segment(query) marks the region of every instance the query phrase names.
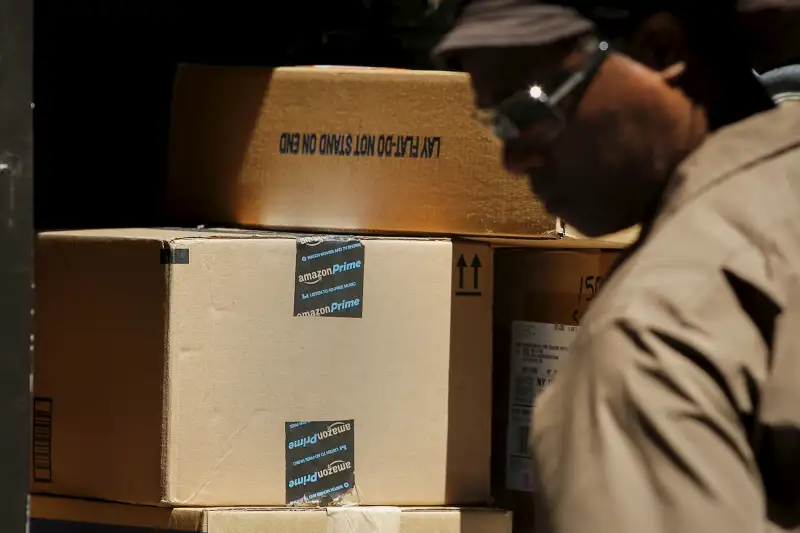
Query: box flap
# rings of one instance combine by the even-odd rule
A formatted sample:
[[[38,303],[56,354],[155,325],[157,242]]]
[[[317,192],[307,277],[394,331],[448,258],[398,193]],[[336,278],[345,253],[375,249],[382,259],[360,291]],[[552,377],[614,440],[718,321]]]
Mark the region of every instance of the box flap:
[[[614,240],[605,238],[572,238],[568,236],[559,238],[528,238],[477,237],[472,240],[486,243],[496,249],[513,248],[554,249],[572,249],[576,250],[599,249],[606,249],[611,250],[624,249],[631,245],[635,240],[635,238]]]
[[[262,510],[244,511],[240,509],[208,510],[209,533],[222,533],[233,530],[243,533],[259,533],[266,528],[274,528],[284,533],[428,533],[432,531],[439,533],[511,533],[511,513],[503,510],[463,508],[425,508],[369,507],[352,506],[311,509],[274,509],[266,513]]]
[[[31,496],[31,533],[79,531],[73,527],[77,524],[100,524],[110,526],[122,526],[152,529],[156,531],[167,530],[187,532],[204,532],[204,510],[196,509],[182,509],[177,511],[169,508],[137,506],[125,504],[43,496]],[[65,523],[63,529],[58,527],[58,523]],[[42,523],[47,523],[46,529],[40,527]]]
[[[219,238],[242,239],[293,239],[305,237],[321,239],[337,235],[328,233],[310,234],[306,232],[280,232],[264,230],[237,228],[179,228],[167,227],[165,228],[120,228],[77,230],[54,231],[42,232],[38,234],[38,238],[49,240],[61,239],[66,240],[83,239],[106,240],[129,240],[171,242],[183,239],[206,239]],[[419,236],[413,237],[398,235],[360,235],[354,237],[363,240],[392,240],[415,241],[449,241],[449,238],[441,236]]]
[[[41,496],[33,496],[31,502],[31,533],[65,531],[75,531],[75,524],[112,526],[108,532],[114,531],[113,526],[142,528],[163,531],[218,533],[263,533],[267,531],[280,531],[284,533],[428,533],[432,531],[439,533],[511,533],[511,513],[503,510],[475,508],[411,508],[389,507],[269,508],[189,508],[175,509]]]

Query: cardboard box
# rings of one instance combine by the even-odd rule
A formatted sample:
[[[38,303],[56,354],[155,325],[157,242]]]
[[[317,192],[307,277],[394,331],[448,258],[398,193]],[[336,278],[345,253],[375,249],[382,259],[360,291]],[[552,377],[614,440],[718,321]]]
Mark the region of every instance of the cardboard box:
[[[182,506],[282,505],[305,497],[325,504],[332,499],[382,505],[439,505],[483,503],[488,500],[490,450],[492,257],[488,245],[435,239],[317,237],[238,231],[128,230],[50,232],[39,236],[36,254],[36,323],[34,492],[147,504]]]
[[[531,413],[535,394],[548,385],[558,371],[558,358],[567,354],[566,349],[577,332],[581,318],[599,290],[619,254],[618,250],[509,248],[495,250],[494,359],[493,429],[492,479],[493,495],[497,505],[514,511],[514,533],[530,533],[533,529],[533,466],[528,447]]]
[[[30,529],[31,533],[141,533],[170,531],[212,533],[264,533],[276,531],[283,533],[431,533],[511,533],[511,517],[509,512],[490,509],[363,507],[299,508],[184,508],[174,509],[33,496],[32,500]]]
[[[168,211],[180,225],[212,224],[328,231],[452,235],[546,236],[556,231],[556,221],[532,195],[526,179],[506,173],[501,166],[499,145],[473,117],[473,94],[466,73],[372,69],[298,67],[270,69],[184,65],[177,73],[173,101]]]

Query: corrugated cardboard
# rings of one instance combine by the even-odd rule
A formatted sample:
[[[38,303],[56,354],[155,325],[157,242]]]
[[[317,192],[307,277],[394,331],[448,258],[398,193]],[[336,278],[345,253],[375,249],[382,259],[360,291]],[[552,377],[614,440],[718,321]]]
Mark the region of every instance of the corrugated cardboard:
[[[40,235],[36,252],[36,324],[34,492],[139,503],[184,506],[284,505],[287,501],[287,423],[305,421],[349,421],[354,427],[355,492],[347,497],[369,505],[440,505],[481,503],[489,498],[492,258],[488,245],[435,239],[365,238],[354,242],[363,244],[359,307],[360,319],[335,316],[294,316],[298,264],[315,257],[299,249],[325,240],[245,231],[128,230],[51,232]],[[323,286],[307,276],[305,288]]]
[[[630,247],[639,238],[640,230],[636,227],[617,233],[595,238],[586,237],[575,232],[564,234],[560,234],[554,238],[540,238],[486,237],[465,237],[465,239],[489,244],[495,249],[504,249],[515,248],[541,250],[545,249],[565,251],[572,250],[622,250]]]
[[[530,407],[518,406],[517,416],[524,421],[515,437],[519,445],[514,458],[509,457],[509,433],[514,431],[510,415],[511,401],[510,396],[511,374],[512,324],[518,321],[569,326],[578,326],[581,318],[602,285],[620,252],[611,250],[567,250],[524,248],[510,248],[495,250],[494,359],[493,427],[492,477],[493,495],[498,506],[514,510],[514,533],[530,533],[533,525],[533,511],[532,492],[508,490],[509,461],[513,461],[517,470],[533,468],[527,452],[527,427]]]
[[[559,239],[564,248],[576,248],[617,249],[627,247],[635,243],[641,234],[641,226],[634,226],[618,232],[594,238],[588,237],[579,232],[576,228],[568,224],[562,219],[557,219],[558,228],[557,233],[565,238]]]
[[[295,68],[265,69],[185,65],[180,68],[175,85],[173,103],[168,211],[180,224],[230,224],[281,229],[322,229],[326,231],[473,235],[543,236],[556,231],[556,222],[532,196],[526,179],[507,174],[501,167],[498,145],[473,118],[473,96],[467,75],[459,73],[343,68]]]
[[[511,517],[509,512],[490,509],[363,507],[301,509],[271,508],[160,508],[33,496],[31,508],[30,533],[143,533],[169,531],[200,533],[265,533],[269,532],[298,533],[511,533]]]

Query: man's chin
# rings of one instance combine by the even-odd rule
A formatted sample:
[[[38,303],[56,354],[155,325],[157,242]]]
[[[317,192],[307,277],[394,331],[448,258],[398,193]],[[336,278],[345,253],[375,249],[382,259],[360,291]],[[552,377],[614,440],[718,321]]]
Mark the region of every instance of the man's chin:
[[[594,239],[624,231],[631,228],[637,224],[626,223],[622,221],[602,220],[591,220],[578,216],[571,217],[562,217],[565,231],[568,234],[574,234],[576,229],[581,236]]]

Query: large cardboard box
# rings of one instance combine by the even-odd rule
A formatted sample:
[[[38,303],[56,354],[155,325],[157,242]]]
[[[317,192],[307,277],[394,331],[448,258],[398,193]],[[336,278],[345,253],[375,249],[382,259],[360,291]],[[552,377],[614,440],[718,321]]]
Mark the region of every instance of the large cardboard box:
[[[328,533],[511,533],[511,517],[509,512],[491,509],[467,508],[334,507],[326,508],[161,508],[34,496],[32,499],[30,533],[152,533],[169,531],[202,533]]]
[[[184,65],[177,74],[173,100],[168,210],[178,224],[231,224],[282,229],[304,229],[355,232],[533,236],[552,235],[557,223],[532,195],[526,179],[506,173],[501,166],[499,145],[473,117],[473,95],[467,74],[376,69],[299,67],[270,69]]]
[[[128,230],[50,232],[39,236],[36,254],[36,318],[34,492],[147,504],[183,506],[281,505],[304,499],[326,503],[333,499],[381,505],[438,505],[482,503],[488,500],[490,451],[492,255],[487,245],[438,239],[316,237],[237,231]]]
[[[559,359],[568,355],[567,349],[578,330],[581,318],[601,288],[619,254],[620,250],[572,249],[540,249],[527,247],[495,250],[494,361],[492,484],[496,505],[514,511],[514,533],[530,533],[533,529],[533,464],[528,445],[532,409],[536,394],[548,385],[557,372]]]

